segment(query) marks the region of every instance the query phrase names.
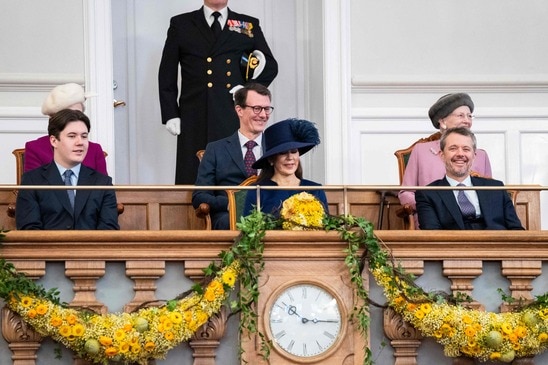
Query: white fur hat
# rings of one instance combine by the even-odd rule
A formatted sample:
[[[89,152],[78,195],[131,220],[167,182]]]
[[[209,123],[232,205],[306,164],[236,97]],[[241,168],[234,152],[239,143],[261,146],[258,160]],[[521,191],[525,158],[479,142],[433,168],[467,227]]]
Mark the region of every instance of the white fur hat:
[[[50,116],[63,109],[65,109],[77,103],[84,103],[86,99],[83,87],[81,85],[74,83],[66,83],[68,84],[59,85],[52,89],[42,104],[42,114]]]

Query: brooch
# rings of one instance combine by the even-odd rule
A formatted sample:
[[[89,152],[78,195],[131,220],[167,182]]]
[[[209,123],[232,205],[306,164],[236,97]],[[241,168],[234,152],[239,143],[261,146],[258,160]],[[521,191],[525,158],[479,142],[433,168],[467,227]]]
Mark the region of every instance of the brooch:
[[[227,21],[227,25],[230,31],[234,31],[235,32],[244,34],[251,38],[255,37],[254,36],[252,30],[254,25],[250,22],[240,21],[241,20],[228,19]]]

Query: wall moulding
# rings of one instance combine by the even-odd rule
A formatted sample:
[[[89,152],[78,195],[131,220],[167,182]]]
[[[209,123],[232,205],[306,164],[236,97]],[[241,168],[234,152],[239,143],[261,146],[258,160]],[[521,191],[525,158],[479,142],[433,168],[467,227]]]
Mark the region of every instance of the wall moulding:
[[[60,84],[72,82],[84,85],[84,76],[76,74],[42,74],[32,73],[34,74],[26,73],[0,73],[0,92],[49,92],[54,87]]]
[[[407,92],[411,93],[418,92],[451,92],[457,89],[465,89],[471,92],[512,93],[548,93],[548,74],[539,74],[537,75],[467,75],[463,76],[445,75],[441,76],[423,75],[354,75],[352,78],[352,91],[356,93],[379,92]]]

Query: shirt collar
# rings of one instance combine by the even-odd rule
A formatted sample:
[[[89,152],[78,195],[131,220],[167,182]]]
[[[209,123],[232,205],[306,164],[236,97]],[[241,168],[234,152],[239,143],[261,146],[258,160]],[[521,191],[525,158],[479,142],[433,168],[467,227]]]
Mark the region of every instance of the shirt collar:
[[[209,25],[210,23],[211,25],[213,17],[212,19],[212,13],[216,11],[204,5],[203,7],[204,13],[205,18]],[[224,7],[223,9],[217,11],[221,14],[220,19],[220,23],[224,25],[226,21],[228,16],[228,7]]]
[[[73,171],[73,173],[75,177],[75,181],[78,181],[78,179],[81,167],[81,164],[79,164],[69,169]],[[55,163],[59,171],[61,176],[64,176],[65,171],[68,170],[68,169],[60,165],[56,162]]]
[[[453,187],[456,186],[461,183],[465,185],[466,186],[472,186],[470,175],[468,175],[466,179],[461,182],[455,180],[451,178],[446,175],[446,180],[448,181],[449,185]]]

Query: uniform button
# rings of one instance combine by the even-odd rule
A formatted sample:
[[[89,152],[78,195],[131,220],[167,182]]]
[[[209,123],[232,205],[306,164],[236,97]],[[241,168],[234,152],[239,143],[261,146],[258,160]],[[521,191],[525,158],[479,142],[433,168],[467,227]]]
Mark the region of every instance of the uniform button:
[[[227,76],[231,76],[231,72],[229,70],[226,74]]]
[[[207,74],[210,75],[213,73],[212,70],[207,70]]]
[[[232,63],[231,62],[231,59],[227,59],[226,62],[228,64]]]
[[[231,84],[229,82],[227,85],[226,83],[226,88],[229,89],[231,88]]]
[[[212,58],[210,57],[209,57],[205,60],[207,60],[207,62],[211,63],[212,62]]]
[[[210,88],[213,87],[213,83],[211,82],[210,82],[206,85]]]

